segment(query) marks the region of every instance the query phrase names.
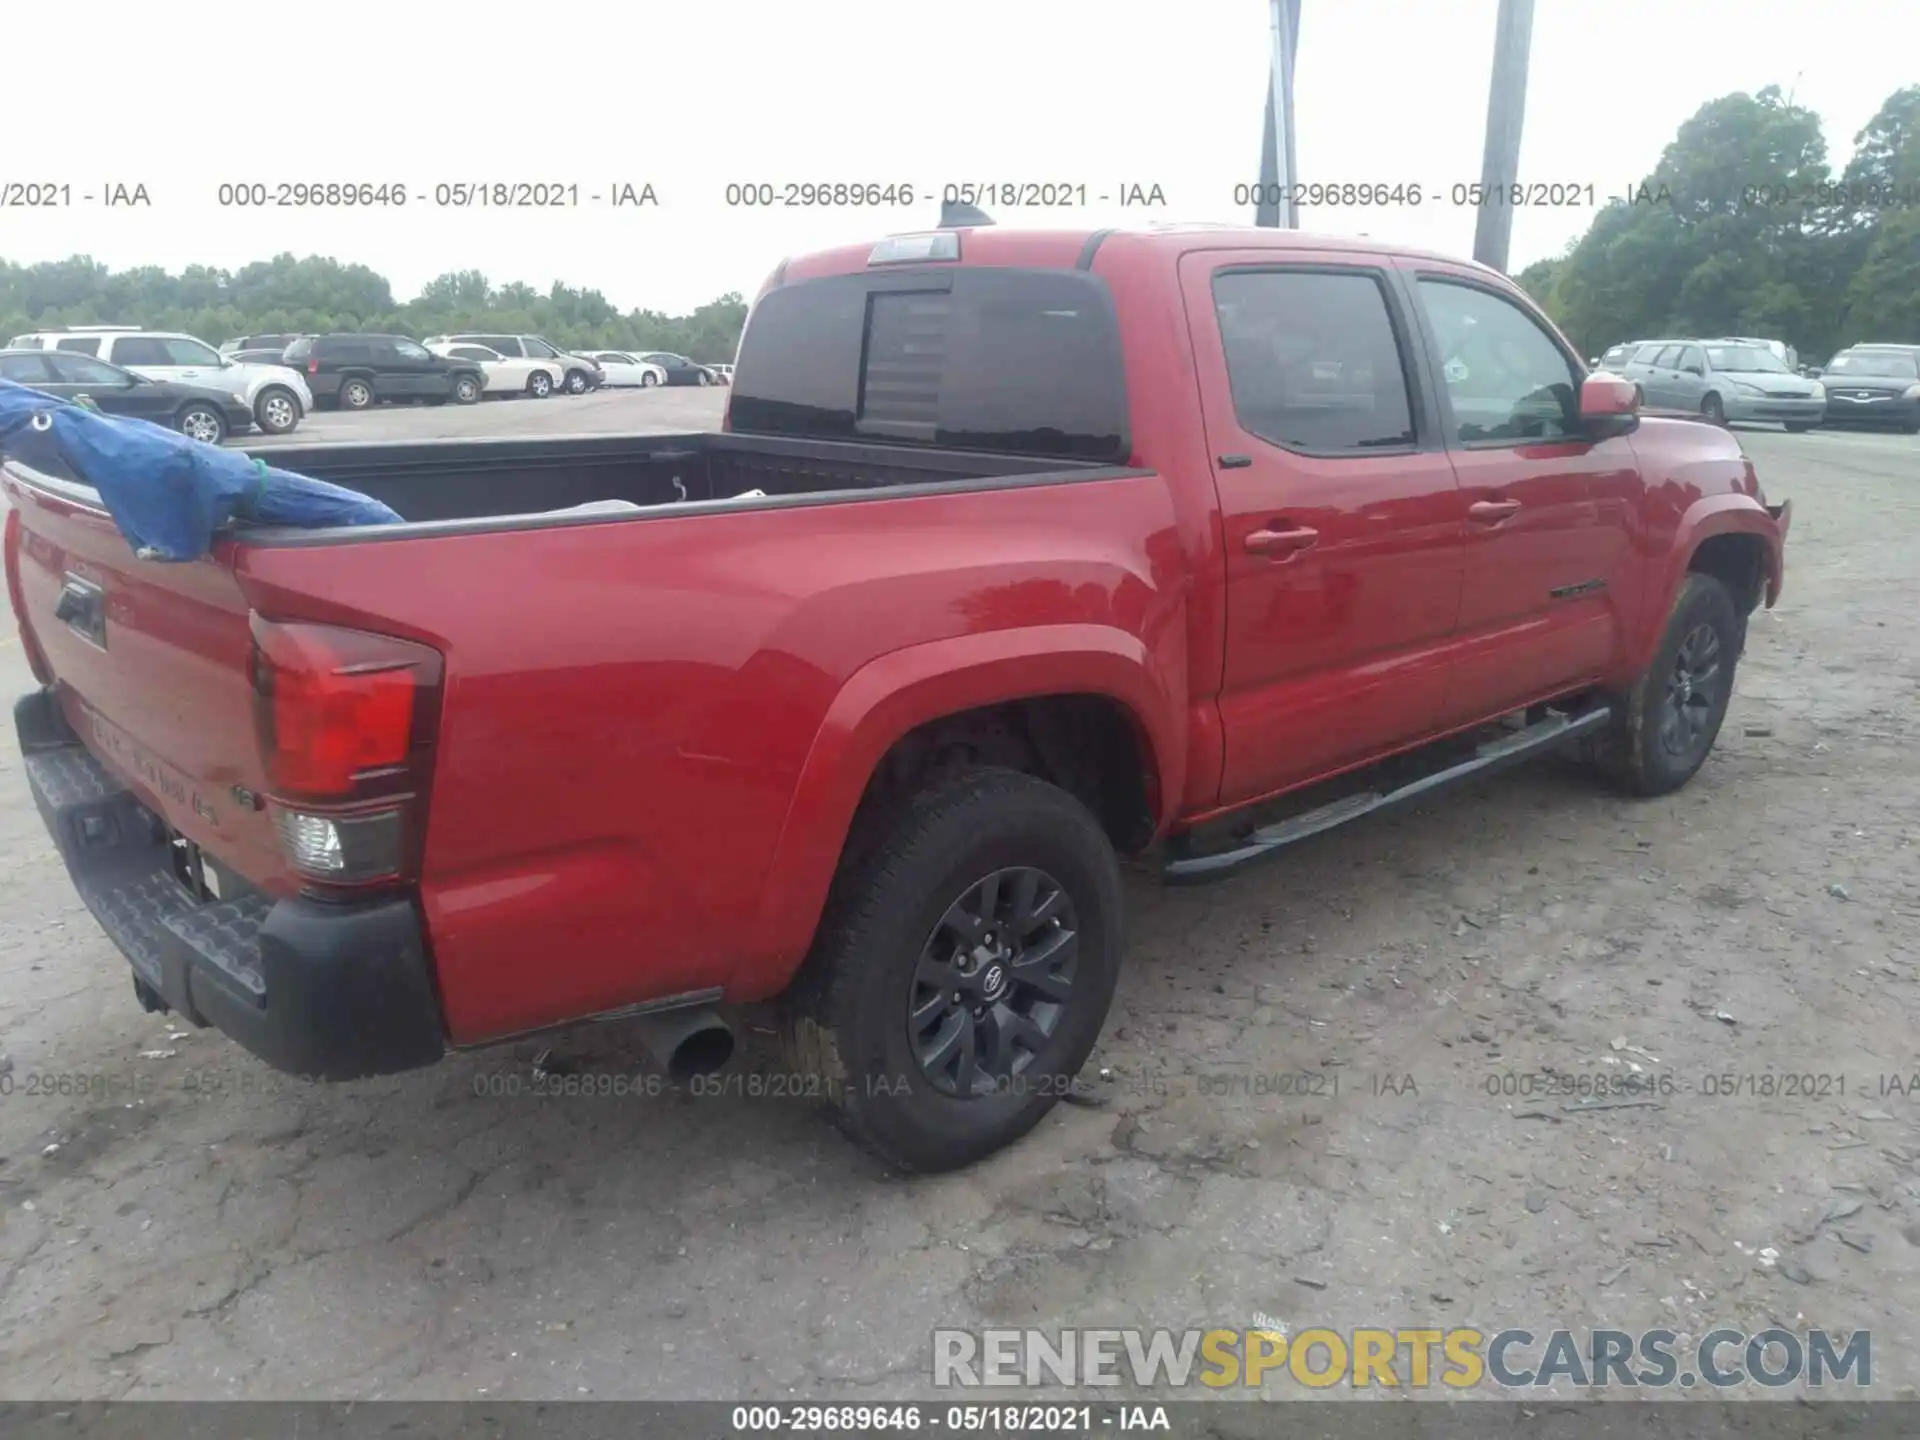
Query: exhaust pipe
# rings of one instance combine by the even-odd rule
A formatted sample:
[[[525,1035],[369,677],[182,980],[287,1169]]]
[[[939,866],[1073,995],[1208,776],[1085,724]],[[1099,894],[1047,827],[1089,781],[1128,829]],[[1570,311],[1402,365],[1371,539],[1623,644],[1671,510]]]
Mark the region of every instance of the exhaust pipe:
[[[712,1073],[725,1066],[734,1054],[735,1038],[730,1026],[713,1010],[704,1007],[672,1010],[634,1017],[637,1036],[650,1059],[677,1085],[696,1077]]]

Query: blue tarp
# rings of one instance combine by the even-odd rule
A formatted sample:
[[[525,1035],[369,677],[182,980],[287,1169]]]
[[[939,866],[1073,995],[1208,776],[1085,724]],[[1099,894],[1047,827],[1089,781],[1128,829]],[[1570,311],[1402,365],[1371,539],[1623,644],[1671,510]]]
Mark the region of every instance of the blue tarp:
[[[110,416],[17,383],[0,380],[0,451],[30,466],[68,475],[96,490],[116,525],[141,559],[188,562],[207,554],[216,531],[232,522],[312,528],[398,523],[403,518],[381,502],[342,487],[272,467],[241,452],[195,441],[180,433],[143,420]]]

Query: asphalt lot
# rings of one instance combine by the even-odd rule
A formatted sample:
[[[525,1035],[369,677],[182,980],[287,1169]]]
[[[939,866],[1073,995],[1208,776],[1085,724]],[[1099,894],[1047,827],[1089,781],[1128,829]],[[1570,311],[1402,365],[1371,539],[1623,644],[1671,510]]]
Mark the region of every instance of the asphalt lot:
[[[556,435],[590,433],[673,433],[717,428],[729,391],[724,387],[662,387],[650,389],[626,388],[572,396],[557,394],[542,400],[521,397],[491,398],[471,406],[384,405],[364,412],[317,411],[305,417],[295,431],[283,437],[241,436],[235,443],[246,449],[280,448],[311,444],[449,437],[478,438],[502,435]]]
[[[1649,1327],[1872,1327],[1876,1395],[1920,1380],[1920,1098],[1884,1085],[1913,1071],[1920,990],[1920,443],[1906,437],[1742,431],[1769,493],[1796,502],[1785,601],[1757,620],[1719,752],[1689,789],[1658,802],[1620,800],[1569,763],[1548,762],[1328,836],[1224,886],[1172,892],[1131,876],[1132,948],[1096,1063],[1111,1077],[1100,1106],[1059,1108],[1024,1144],[964,1174],[906,1182],[880,1173],[795,1100],[531,1095],[532,1043],[458,1058],[416,1075],[316,1089],[282,1080],[222,1038],[140,1012],[123,962],[78,901],[27,797],[11,732],[0,744],[0,1041],[13,1082],[0,1097],[0,1397],[887,1398],[930,1394],[931,1330],[954,1325]],[[657,392],[316,418],[295,440],[556,427],[673,430],[713,424],[725,392]],[[1629,1108],[1580,1109],[1538,1077],[1609,1082],[1635,1065],[1675,1087]],[[639,1052],[611,1026],[554,1042],[558,1062],[585,1076],[633,1072]],[[0,641],[0,680],[18,694],[32,683],[13,638]]]

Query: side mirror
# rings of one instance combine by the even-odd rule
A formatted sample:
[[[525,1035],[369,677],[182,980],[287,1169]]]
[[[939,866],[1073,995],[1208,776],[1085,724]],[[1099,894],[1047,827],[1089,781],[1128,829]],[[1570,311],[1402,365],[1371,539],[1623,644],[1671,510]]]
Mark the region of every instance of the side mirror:
[[[1640,418],[1638,392],[1632,381],[1602,372],[1588,376],[1580,387],[1578,417],[1581,430],[1590,438],[1598,440],[1625,434],[1636,428]]]

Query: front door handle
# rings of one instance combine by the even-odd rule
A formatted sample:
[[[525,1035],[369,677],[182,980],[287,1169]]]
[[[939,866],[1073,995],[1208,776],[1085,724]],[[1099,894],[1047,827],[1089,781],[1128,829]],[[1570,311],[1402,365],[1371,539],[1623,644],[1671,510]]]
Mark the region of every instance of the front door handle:
[[[1245,548],[1251,553],[1283,556],[1298,552],[1316,544],[1319,537],[1317,529],[1299,526],[1279,529],[1265,528],[1247,533],[1244,542]]]
[[[1521,503],[1513,500],[1489,500],[1472,503],[1469,508],[1468,514],[1471,521],[1483,524],[1497,524],[1509,518],[1521,509]]]

